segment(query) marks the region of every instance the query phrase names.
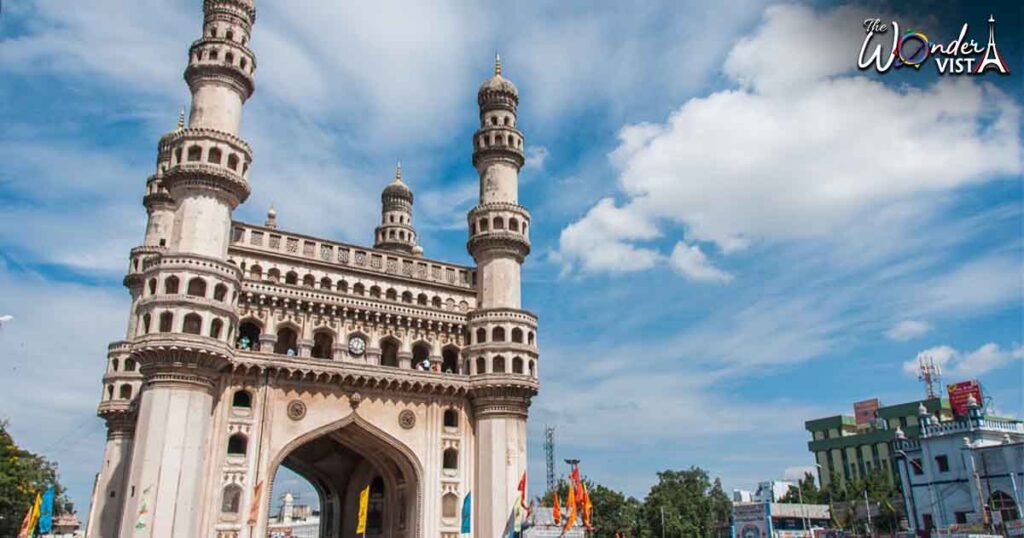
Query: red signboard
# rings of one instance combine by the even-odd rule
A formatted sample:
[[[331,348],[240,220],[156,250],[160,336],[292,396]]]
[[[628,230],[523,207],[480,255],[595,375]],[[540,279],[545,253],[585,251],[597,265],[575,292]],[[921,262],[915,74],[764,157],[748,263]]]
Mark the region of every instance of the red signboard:
[[[975,380],[972,380],[951,384],[947,386],[948,395],[951,407],[955,415],[966,415],[968,411],[967,403],[969,396],[973,395],[979,406],[983,403],[980,384]]]
[[[858,425],[867,424],[876,418],[880,403],[879,399],[875,398],[854,403],[854,411],[856,423]]]

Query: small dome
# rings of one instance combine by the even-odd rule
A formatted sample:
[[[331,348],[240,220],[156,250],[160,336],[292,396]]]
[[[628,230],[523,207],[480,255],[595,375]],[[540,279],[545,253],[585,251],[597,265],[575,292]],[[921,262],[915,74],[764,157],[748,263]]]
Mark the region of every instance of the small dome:
[[[405,198],[411,201],[413,197],[412,190],[401,180],[401,167],[399,162],[396,168],[394,180],[387,186],[385,188],[382,193],[382,198],[397,197]]]
[[[423,255],[424,250],[423,250],[422,246],[418,245],[416,245],[412,247],[412,251],[411,251],[413,255],[418,257]]]
[[[920,416],[924,416],[928,415],[928,411],[923,402],[922,401],[919,405],[918,410],[918,415]]]
[[[505,78],[501,75],[502,69],[500,56],[496,56],[495,71],[493,76],[482,84],[478,92],[478,100],[482,101],[487,94],[499,93],[509,94],[518,100],[518,90],[512,81]]]

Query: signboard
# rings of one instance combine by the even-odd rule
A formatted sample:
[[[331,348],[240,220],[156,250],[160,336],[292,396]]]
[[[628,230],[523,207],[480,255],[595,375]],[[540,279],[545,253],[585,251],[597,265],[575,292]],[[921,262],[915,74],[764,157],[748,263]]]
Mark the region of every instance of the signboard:
[[[876,398],[867,400],[861,401],[854,403],[854,413],[857,427],[858,426],[869,424],[876,418],[878,409],[880,408],[880,401]]]
[[[846,538],[847,536],[846,532],[842,530],[828,529],[815,529],[814,532],[814,538]]]
[[[732,512],[733,516],[733,538],[769,538],[769,524],[768,503],[734,503]]]
[[[955,415],[965,415],[968,413],[967,402],[969,396],[973,395],[977,403],[981,405],[983,401],[980,384],[975,380],[961,382],[952,384],[947,386],[948,395],[951,407]]]
[[[1005,523],[1005,529],[1008,536],[1013,537],[1024,537],[1024,519],[1019,519],[1011,521]]]

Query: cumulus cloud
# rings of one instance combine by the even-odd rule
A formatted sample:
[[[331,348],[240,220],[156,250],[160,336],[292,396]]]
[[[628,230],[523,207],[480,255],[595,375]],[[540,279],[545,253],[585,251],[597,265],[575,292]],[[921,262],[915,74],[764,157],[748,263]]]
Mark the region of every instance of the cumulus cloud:
[[[606,198],[598,202],[583,219],[570,225],[561,232],[562,253],[571,253],[570,257],[564,260],[568,268],[574,262],[578,262],[582,271],[627,272],[650,268],[660,261],[662,256],[652,249],[634,246],[630,241],[655,239],[659,234],[657,228],[641,214],[625,211],[616,207],[613,200]],[[584,255],[575,255],[575,253],[587,253]]]
[[[656,229],[682,228],[690,241],[714,242],[725,254],[743,249],[758,241],[782,241],[827,237],[892,206],[935,203],[950,190],[1020,173],[1019,105],[991,84],[967,79],[944,78],[924,87],[898,86],[850,72],[861,34],[858,17],[845,8],[821,13],[804,6],[786,5],[769,9],[760,29],[734,47],[725,64],[725,74],[739,87],[688,100],[663,123],[625,126],[620,133],[620,145],[609,157],[617,169],[622,201],[612,208],[624,218],[643,220]],[[560,248],[564,262],[582,270],[601,270],[605,264],[587,263],[596,253],[563,237]],[[807,29],[822,34],[813,47],[806,46]],[[608,237],[626,250],[632,241],[621,237]],[[586,228],[590,213],[568,227]],[[774,53],[778,50],[790,51],[793,61]]]
[[[670,264],[675,270],[687,278],[695,281],[725,283],[732,280],[732,275],[711,265],[698,245],[688,245],[683,242],[678,242],[675,247],[670,257]]]
[[[931,325],[924,321],[918,320],[902,320],[885,332],[886,337],[892,340],[899,341],[907,341],[922,336],[932,330]]]
[[[904,362],[902,366],[903,372],[909,376],[917,376],[919,361],[930,358],[937,366],[941,367],[945,376],[949,378],[968,378],[977,377],[990,372],[998,370],[1010,364],[1024,359],[1024,346],[1016,345],[1008,349],[1003,349],[999,344],[989,342],[972,351],[964,351],[958,350],[948,345],[942,345],[923,350],[913,359]]]

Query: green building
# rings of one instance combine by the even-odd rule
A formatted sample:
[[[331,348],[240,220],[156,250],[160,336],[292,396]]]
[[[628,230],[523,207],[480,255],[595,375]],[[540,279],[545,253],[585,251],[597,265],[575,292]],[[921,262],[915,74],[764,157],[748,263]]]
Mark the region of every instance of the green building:
[[[883,469],[893,481],[899,481],[894,459],[890,455],[890,442],[894,439],[897,426],[911,439],[916,439],[919,433],[918,416],[918,406],[923,403],[927,409],[941,421],[951,420],[953,416],[949,401],[943,397],[888,406],[880,406],[866,410],[874,416],[858,424],[854,416],[840,415],[805,421],[805,429],[812,434],[808,446],[818,465],[819,483],[825,488],[835,475],[844,482],[864,478],[875,469]]]

